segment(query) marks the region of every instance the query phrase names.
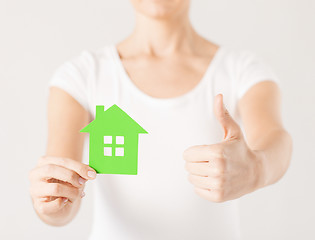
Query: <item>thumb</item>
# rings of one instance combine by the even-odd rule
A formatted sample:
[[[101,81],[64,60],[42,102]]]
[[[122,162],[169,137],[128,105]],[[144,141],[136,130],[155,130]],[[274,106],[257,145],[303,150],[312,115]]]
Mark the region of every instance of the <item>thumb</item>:
[[[239,126],[230,115],[223,102],[223,94],[219,94],[215,96],[214,105],[214,113],[217,119],[223,128],[224,132],[224,140],[239,138],[242,136],[241,130]]]

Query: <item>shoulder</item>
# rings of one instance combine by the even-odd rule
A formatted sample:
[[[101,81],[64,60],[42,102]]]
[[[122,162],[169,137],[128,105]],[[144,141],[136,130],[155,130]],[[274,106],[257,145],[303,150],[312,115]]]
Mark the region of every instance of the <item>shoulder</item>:
[[[95,74],[100,69],[98,68],[103,68],[107,66],[106,62],[110,62],[112,57],[112,45],[110,44],[94,49],[88,49],[86,48],[72,55],[67,59],[66,59],[58,66],[56,68],[53,75],[60,75],[76,76],[76,78],[81,75],[81,79],[87,80],[90,76]]]
[[[103,46],[95,49],[93,50],[86,50],[82,51],[84,52],[89,55],[90,55],[91,58],[95,58],[93,59],[96,60],[101,61],[108,60],[112,59],[113,53],[114,55],[115,45],[113,44],[107,44]]]
[[[49,82],[50,86],[54,85],[64,89],[73,95],[80,96],[87,95],[95,81],[97,75],[101,67],[102,69],[106,68],[110,69],[110,66],[101,62],[110,59],[110,53],[111,45],[107,45],[105,46],[94,50],[88,49],[84,49],[65,60],[54,70]]]
[[[94,67],[101,61],[103,61],[110,60],[112,56],[113,44],[109,44],[95,49],[84,49],[68,59],[68,63],[69,62],[83,66],[90,67],[90,68]]]
[[[249,63],[252,61],[262,60],[261,56],[260,56],[256,53],[255,52],[248,49],[233,48],[225,46],[221,46],[220,49],[222,57],[220,60],[226,64],[234,65],[232,66],[236,67],[240,67]]]
[[[268,75],[266,77],[272,76],[274,78],[273,72],[270,66],[267,62],[262,56],[251,50],[247,49],[240,49],[227,47],[223,46],[221,50],[222,52],[221,63],[225,68],[227,70],[237,78],[247,75],[245,76],[253,77],[253,75],[260,75],[261,77],[265,77],[264,75]]]
[[[277,75],[274,71],[269,63],[261,56],[253,51],[246,49],[230,49],[230,48],[226,50],[226,60],[232,67],[232,73],[234,76],[234,85],[236,93],[236,97],[239,99],[252,87],[256,84],[260,82],[267,81],[272,81],[280,85],[280,81]]]

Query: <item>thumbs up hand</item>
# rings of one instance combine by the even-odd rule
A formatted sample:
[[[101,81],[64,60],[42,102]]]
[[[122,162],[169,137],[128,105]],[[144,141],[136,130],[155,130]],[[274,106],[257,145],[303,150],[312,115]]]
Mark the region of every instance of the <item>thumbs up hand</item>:
[[[257,189],[258,181],[260,175],[259,168],[258,153],[250,149],[245,141],[243,134],[239,126],[230,115],[223,103],[223,98],[222,94],[218,94],[215,98],[214,105],[214,112],[217,119],[223,128],[224,134],[224,139],[217,144],[193,146],[185,150],[183,156],[186,162],[185,167],[189,173],[188,178],[190,182],[194,185],[195,192],[202,197],[210,201],[217,202],[222,202],[238,198]]]

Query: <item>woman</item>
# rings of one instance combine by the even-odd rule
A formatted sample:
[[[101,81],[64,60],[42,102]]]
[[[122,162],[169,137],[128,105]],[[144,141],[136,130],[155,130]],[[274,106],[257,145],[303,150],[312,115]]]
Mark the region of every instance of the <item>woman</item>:
[[[48,107],[49,134],[46,154],[30,174],[31,194],[36,212],[43,221],[51,225],[65,225],[73,219],[79,208],[85,184],[90,179],[95,188],[94,217],[91,239],[240,239],[238,207],[238,198],[280,180],[289,165],[292,145],[290,136],[283,127],[280,116],[280,97],[277,79],[268,66],[248,51],[232,50],[209,41],[196,33],[189,20],[189,0],[146,1],[132,0],[136,16],[136,25],[132,34],[118,45],[109,45],[94,51],[85,51],[60,66],[52,77]],[[85,134],[78,132],[95,117],[95,105],[103,105],[107,108],[116,103],[150,133],[140,137],[139,144],[138,175],[118,175],[104,174],[96,176],[95,170],[82,162],[82,152]]]

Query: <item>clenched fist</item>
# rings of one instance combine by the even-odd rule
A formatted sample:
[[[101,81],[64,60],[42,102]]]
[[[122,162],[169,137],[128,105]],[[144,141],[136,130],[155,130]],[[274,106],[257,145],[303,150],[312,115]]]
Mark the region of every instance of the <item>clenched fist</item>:
[[[224,137],[223,141],[216,144],[193,146],[185,150],[183,156],[186,161],[185,168],[189,172],[188,179],[194,186],[195,192],[202,197],[210,201],[217,202],[222,202],[238,198],[243,195],[254,191],[257,187],[257,182],[260,174],[259,169],[259,153],[250,149],[245,140],[240,127],[232,118],[223,103],[223,98],[222,94],[218,94],[215,98],[214,105],[214,114],[224,130]]]

